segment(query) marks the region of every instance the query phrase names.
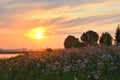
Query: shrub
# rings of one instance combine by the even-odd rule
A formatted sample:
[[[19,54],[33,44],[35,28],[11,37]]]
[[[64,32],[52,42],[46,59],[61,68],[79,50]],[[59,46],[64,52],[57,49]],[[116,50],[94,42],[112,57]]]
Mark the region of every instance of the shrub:
[[[48,52],[52,52],[54,50],[50,48],[46,48],[48,49],[44,49]]]

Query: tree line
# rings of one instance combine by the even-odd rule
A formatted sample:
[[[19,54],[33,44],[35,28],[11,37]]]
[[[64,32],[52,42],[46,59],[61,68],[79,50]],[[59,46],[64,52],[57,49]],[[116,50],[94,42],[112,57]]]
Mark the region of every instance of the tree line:
[[[100,44],[98,45],[102,45],[111,46],[112,45],[113,39],[110,33],[108,32],[101,33],[103,34],[99,37],[98,33],[94,31],[90,30],[85,32],[84,32],[80,38],[81,41],[78,40],[80,39],[75,37],[71,35],[70,35],[65,39],[64,43],[64,47],[67,48],[77,48],[89,46],[94,46]],[[115,36],[115,40],[114,41],[115,45],[119,45],[120,43],[120,27],[118,23],[118,27],[116,29]]]

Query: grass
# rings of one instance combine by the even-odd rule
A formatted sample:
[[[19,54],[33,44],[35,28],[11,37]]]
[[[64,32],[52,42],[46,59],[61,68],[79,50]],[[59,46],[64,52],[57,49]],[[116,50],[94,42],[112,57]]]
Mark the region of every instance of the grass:
[[[0,80],[120,80],[119,73],[120,75],[120,46],[112,46],[108,47],[104,46],[97,46],[95,47],[89,47],[77,49],[68,49],[54,50],[51,52],[47,51],[49,52],[42,51],[38,53],[30,53],[19,56],[14,58],[6,59],[3,60],[2,58],[0,61]]]

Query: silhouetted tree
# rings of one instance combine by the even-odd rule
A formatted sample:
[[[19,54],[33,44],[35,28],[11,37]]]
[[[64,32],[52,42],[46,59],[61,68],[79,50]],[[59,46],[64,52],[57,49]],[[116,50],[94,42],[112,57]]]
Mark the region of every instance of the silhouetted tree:
[[[70,35],[65,39],[64,44],[65,49],[66,48],[70,48],[75,47],[73,48],[78,48],[80,45],[79,39],[73,36]]]
[[[116,45],[119,45],[120,43],[120,25],[118,23],[118,26],[116,30],[115,37],[115,41]]]
[[[82,34],[81,38],[81,42],[82,41],[88,45],[96,45],[99,38],[98,34],[95,32],[91,30],[87,31],[87,32]]]
[[[108,45],[108,46],[112,45],[112,36],[107,32],[104,33],[103,32],[101,37],[100,38],[100,42],[99,40],[100,44],[104,45]]]

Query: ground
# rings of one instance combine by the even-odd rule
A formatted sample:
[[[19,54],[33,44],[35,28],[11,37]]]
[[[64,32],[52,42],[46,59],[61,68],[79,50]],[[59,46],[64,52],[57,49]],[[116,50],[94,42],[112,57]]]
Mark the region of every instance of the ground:
[[[13,58],[8,59],[0,60],[0,80],[120,80],[119,73],[120,75],[120,46],[109,46],[111,47],[105,46],[97,46],[95,47],[89,47],[74,49],[75,48],[69,49],[61,49],[50,51],[42,51],[38,53],[29,53]]]

